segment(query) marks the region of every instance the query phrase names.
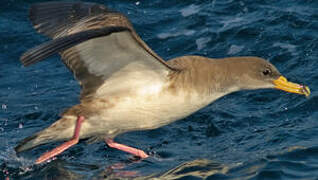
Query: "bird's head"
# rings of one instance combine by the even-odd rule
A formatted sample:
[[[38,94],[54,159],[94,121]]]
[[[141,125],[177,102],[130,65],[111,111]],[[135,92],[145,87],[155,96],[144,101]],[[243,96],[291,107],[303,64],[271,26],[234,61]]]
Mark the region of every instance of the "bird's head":
[[[255,57],[240,57],[238,58],[230,58],[226,59],[228,66],[231,66],[232,76],[235,80],[237,86],[239,86],[239,89],[253,89],[270,88],[274,88],[293,93],[301,94],[306,96],[310,96],[310,89],[306,86],[291,82],[287,81],[287,79],[278,71],[276,67],[269,62],[261,58]]]

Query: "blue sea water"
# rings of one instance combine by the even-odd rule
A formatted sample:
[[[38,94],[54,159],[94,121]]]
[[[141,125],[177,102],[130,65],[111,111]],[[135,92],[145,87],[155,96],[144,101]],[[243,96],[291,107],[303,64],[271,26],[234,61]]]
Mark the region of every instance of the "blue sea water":
[[[199,0],[177,1],[158,0],[152,1],[98,0],[92,1],[106,5],[123,13],[129,17],[138,33],[151,48],[165,59],[191,54],[218,58],[232,56],[259,56],[267,59],[277,67],[289,80],[308,85],[312,91],[311,97],[306,98],[299,95],[273,90],[241,91],[224,97],[196,113],[184,119],[155,130],[133,132],[120,135],[115,139],[119,142],[137,147],[153,154],[151,158],[141,161],[132,160],[130,156],[122,152],[109,148],[102,142],[89,145],[82,142],[60,155],[53,161],[39,165],[33,165],[33,161],[42,153],[57,146],[60,142],[42,146],[17,156],[13,149],[20,140],[48,126],[56,120],[64,109],[78,103],[79,86],[70,72],[66,69],[57,56],[27,68],[23,67],[19,61],[20,54],[48,39],[36,33],[28,20],[28,8],[32,3],[41,2],[37,0],[1,0],[0,5],[0,168],[0,179],[7,177],[11,179],[116,179],[133,178],[148,179],[152,178],[165,179],[318,179],[318,90],[318,50],[318,0]]]

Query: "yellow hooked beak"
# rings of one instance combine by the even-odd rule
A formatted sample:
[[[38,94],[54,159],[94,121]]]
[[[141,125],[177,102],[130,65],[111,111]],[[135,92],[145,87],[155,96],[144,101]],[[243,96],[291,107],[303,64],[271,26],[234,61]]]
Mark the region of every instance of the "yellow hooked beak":
[[[275,88],[280,89],[284,91],[305,95],[307,98],[310,94],[310,90],[308,86],[300,85],[295,83],[289,82],[288,82],[286,78],[282,76],[280,76],[280,77],[272,82],[275,84]]]

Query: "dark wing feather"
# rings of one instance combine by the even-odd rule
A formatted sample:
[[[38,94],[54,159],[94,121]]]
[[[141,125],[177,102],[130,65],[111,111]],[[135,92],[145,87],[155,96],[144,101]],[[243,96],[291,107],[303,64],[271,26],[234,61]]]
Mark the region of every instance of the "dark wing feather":
[[[40,33],[42,33],[52,38],[57,36],[61,36],[65,30],[70,28],[84,18],[104,13],[111,13],[112,11],[102,5],[93,3],[75,2],[64,2],[52,1],[48,2],[33,4],[30,9],[29,17],[35,29]]]
[[[94,29],[80,32],[72,34],[68,36],[63,36],[47,42],[29,50],[22,55],[20,59],[23,65],[26,66],[36,63],[56,53],[62,52],[63,51],[78,44],[91,39],[103,36],[106,36],[112,33],[114,33],[122,31],[129,31],[131,30],[126,27],[118,27],[112,26],[114,27],[109,27],[98,29]]]
[[[61,53],[64,64],[71,70],[76,78],[80,83],[82,87],[82,97],[98,95],[97,91],[100,93],[109,93],[107,89],[111,88],[115,91],[127,90],[127,88],[136,88],[141,87],[150,82],[163,82],[167,74],[175,69],[171,67],[147,46],[136,33],[128,19],[120,13],[112,11],[102,5],[93,3],[71,2],[47,2],[33,5],[30,10],[30,18],[36,30],[54,39],[51,42],[45,43],[29,51],[22,56],[21,61],[26,65],[34,63],[57,52]],[[122,81],[131,82],[124,85],[120,83],[113,83],[115,78],[118,81]],[[145,81],[137,80],[141,77],[146,77],[148,78],[141,78]],[[116,78],[112,77],[116,73]]]

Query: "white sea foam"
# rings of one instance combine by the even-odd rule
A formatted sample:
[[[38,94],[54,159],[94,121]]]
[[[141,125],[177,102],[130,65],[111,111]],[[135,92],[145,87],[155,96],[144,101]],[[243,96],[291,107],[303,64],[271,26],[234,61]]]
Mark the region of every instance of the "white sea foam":
[[[231,46],[228,51],[227,54],[230,55],[234,55],[240,52],[244,49],[244,46],[232,45]]]
[[[240,26],[246,23],[246,19],[245,19],[241,17],[232,17],[230,18],[225,18],[225,19],[220,21],[223,25],[224,26],[220,29],[223,30],[228,29],[236,26]]]
[[[283,49],[285,49],[293,55],[297,55],[297,49],[296,51],[297,46],[292,44],[283,43],[279,42],[277,42],[272,45],[275,47],[279,47]]]
[[[183,17],[186,17],[191,15],[194,14],[198,13],[200,10],[200,6],[192,4],[192,5],[189,6],[180,10],[181,13]]]
[[[176,37],[182,35],[184,35],[189,36],[194,34],[196,32],[193,30],[188,30],[186,29],[181,31],[175,32],[171,32],[161,33],[157,35],[158,38],[163,39],[169,38],[172,37]]]
[[[211,42],[211,37],[206,38],[202,37],[203,38],[200,38],[195,41],[197,46],[197,49],[200,50],[206,47],[206,45],[210,40]]]

